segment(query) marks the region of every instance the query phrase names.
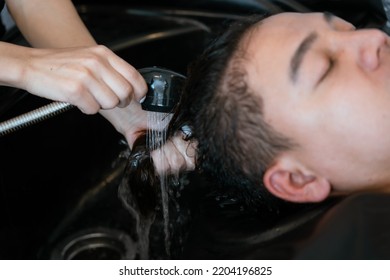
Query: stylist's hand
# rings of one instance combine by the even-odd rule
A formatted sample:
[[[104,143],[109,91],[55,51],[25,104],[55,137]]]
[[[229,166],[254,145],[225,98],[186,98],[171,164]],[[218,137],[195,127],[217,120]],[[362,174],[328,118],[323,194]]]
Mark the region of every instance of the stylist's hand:
[[[195,163],[196,147],[197,143],[193,140],[184,140],[185,136],[181,131],[167,140],[166,144],[161,148],[152,152],[152,156],[156,170],[159,174],[163,173],[174,174],[180,171],[190,171],[195,169]],[[100,113],[115,126],[118,132],[124,135],[130,147],[131,148],[138,137],[145,132],[147,125],[147,112],[143,110],[138,102],[133,101],[125,108],[117,108],[109,110],[101,110]],[[154,124],[150,124],[152,129]]]
[[[92,47],[85,47],[58,49],[30,49],[22,76],[20,88],[23,88],[29,92],[49,99],[71,103],[76,106],[83,112],[87,114],[92,114],[96,113],[101,109],[111,109],[117,107],[126,108],[134,98],[137,102],[145,95],[147,88],[145,81],[136,69],[104,46],[94,46]]]
[[[147,129],[147,111],[142,110],[141,106],[139,102],[133,99],[127,107],[123,108],[116,108],[108,110],[100,110],[100,114],[108,120],[116,129],[120,133],[125,137],[128,143],[130,148],[132,148],[135,141],[139,135],[143,134]]]
[[[181,131],[176,133],[172,138],[168,139],[165,145],[161,148],[152,152],[151,156],[152,156],[154,164],[156,171],[160,174],[164,173],[167,174],[176,174],[180,171],[190,171],[195,169],[196,149],[197,143],[193,140],[184,140],[185,136]]]
[[[195,169],[196,142],[192,140],[184,140],[185,136],[182,132],[177,132],[175,136],[167,140],[166,144],[161,148],[152,152],[152,156],[156,170],[160,174],[164,173],[175,174],[180,171],[190,171]],[[130,147],[131,148],[138,137],[144,133],[147,127],[147,112],[142,109],[139,103],[133,100],[127,108],[116,108],[109,110],[101,110],[100,113],[102,115],[113,124],[117,131],[124,135]]]

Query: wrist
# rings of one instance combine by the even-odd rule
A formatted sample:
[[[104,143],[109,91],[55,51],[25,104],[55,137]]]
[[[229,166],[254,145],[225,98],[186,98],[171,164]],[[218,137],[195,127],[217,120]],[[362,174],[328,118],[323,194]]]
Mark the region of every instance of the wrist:
[[[31,48],[5,43],[0,43],[0,84],[2,85],[25,89],[26,79],[28,69],[28,65],[30,60],[31,54],[32,49]]]

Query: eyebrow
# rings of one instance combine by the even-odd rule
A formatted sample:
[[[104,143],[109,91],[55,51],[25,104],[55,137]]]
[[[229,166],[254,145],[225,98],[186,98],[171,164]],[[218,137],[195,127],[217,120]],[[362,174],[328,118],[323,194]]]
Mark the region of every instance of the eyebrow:
[[[290,78],[293,83],[297,82],[300,67],[305,56],[308,52],[313,44],[317,39],[318,37],[318,33],[314,32],[312,32],[302,40],[302,41],[293,55],[290,62]],[[335,17],[332,13],[326,12],[323,13],[323,18],[327,24],[331,25]]]
[[[306,37],[304,39],[300,44],[299,46],[293,55],[291,60],[290,63],[290,78],[293,83],[297,82],[298,77],[298,73],[303,60],[305,56],[310,49],[311,47],[318,37],[318,35],[316,32],[312,32]]]

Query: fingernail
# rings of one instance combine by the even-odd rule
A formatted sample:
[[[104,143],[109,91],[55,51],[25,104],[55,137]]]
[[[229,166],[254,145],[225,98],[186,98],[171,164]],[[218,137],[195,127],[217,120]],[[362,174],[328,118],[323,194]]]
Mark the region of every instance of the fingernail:
[[[191,138],[192,134],[192,130],[190,126],[188,125],[184,125],[181,127],[181,131],[182,131],[184,135],[183,140],[187,140]]]

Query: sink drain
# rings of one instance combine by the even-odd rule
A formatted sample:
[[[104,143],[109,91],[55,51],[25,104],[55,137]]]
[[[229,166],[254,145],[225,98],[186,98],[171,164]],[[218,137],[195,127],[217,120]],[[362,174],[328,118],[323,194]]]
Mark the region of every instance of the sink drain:
[[[122,231],[105,228],[99,228],[95,229],[89,229],[78,232],[68,237],[54,249],[51,255],[51,259],[74,260],[109,260],[130,259],[134,259],[136,254],[136,247],[129,235]]]

